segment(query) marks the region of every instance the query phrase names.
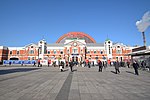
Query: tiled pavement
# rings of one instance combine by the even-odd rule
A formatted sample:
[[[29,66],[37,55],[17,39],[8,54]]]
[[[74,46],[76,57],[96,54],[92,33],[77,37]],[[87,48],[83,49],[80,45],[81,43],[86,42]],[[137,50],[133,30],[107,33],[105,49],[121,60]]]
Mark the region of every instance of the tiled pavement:
[[[98,67],[86,68],[88,67],[74,67],[74,72],[70,72],[70,68],[68,71],[66,67],[65,72],[60,72],[59,68],[55,67],[34,67],[30,70],[31,67],[18,67],[0,67],[0,73],[4,73],[0,75],[0,100],[150,100],[150,73],[148,72],[143,71],[139,71],[139,76],[134,75],[134,70],[130,68],[120,68],[121,73],[119,74],[115,74],[114,71],[114,67],[109,67],[103,70],[103,72],[98,72]],[[14,70],[9,70],[12,69]],[[5,69],[5,74],[4,72]]]

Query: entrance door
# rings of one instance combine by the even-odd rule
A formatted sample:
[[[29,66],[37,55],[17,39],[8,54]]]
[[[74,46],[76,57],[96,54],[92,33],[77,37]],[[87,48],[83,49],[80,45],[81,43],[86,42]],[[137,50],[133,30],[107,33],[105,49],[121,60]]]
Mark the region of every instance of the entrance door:
[[[72,61],[74,62],[74,57],[72,57]]]
[[[78,62],[78,57],[76,57],[76,62]]]
[[[72,57],[72,61],[74,62],[78,62],[78,57]]]

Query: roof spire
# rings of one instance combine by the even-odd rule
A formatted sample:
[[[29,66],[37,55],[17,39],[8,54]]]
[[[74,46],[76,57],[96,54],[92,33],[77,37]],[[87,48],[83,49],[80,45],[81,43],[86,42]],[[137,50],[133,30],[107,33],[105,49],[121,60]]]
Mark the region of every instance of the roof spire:
[[[108,38],[108,33],[107,35],[107,40]]]
[[[107,37],[105,41],[109,41],[110,39],[109,40],[108,35],[107,33]]]
[[[44,35],[43,33],[42,38],[42,40],[45,40]]]

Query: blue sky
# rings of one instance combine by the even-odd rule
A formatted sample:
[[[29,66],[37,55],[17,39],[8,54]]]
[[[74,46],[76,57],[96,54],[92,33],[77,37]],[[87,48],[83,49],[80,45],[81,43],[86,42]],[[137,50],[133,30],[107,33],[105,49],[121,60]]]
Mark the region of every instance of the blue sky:
[[[145,12],[150,11],[150,0],[0,0],[0,45],[9,46],[24,46],[30,43],[36,43],[44,37],[47,43],[55,43],[60,36],[69,32],[76,32],[74,31],[84,32],[88,34],[95,39],[97,43],[103,43],[107,37],[114,42],[120,42],[130,46],[139,45],[143,45],[142,34],[138,30],[135,24],[137,21],[141,19]],[[146,37],[147,45],[150,45],[150,26],[145,32]]]

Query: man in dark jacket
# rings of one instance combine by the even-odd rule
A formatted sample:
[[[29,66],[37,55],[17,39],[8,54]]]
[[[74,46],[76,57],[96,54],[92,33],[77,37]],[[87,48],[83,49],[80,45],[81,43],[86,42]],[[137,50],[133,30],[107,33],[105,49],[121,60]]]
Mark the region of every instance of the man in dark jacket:
[[[135,75],[139,75],[138,70],[139,65],[135,60],[133,63],[133,67],[135,71]]]
[[[120,64],[118,60],[115,62],[115,66],[116,74],[121,72],[119,70]]]
[[[72,73],[73,71],[72,69],[74,65],[73,61],[70,61],[69,65],[71,70]]]

